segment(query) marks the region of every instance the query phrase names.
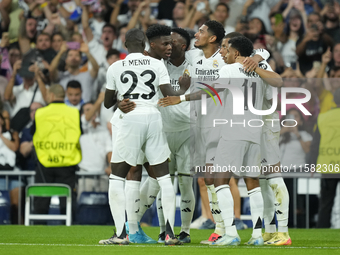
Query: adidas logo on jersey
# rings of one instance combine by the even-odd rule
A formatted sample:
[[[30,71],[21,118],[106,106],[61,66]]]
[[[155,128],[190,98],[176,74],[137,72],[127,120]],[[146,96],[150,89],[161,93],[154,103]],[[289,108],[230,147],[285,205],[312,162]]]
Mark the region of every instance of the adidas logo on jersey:
[[[221,210],[216,210],[212,209],[211,212],[213,214],[220,214],[221,212]]]
[[[135,202],[136,203],[140,201],[140,199],[136,199]]]
[[[209,160],[214,161],[215,157],[214,157]]]
[[[263,163],[267,163],[267,162],[265,158],[260,162]]]
[[[151,198],[155,199],[156,197],[157,196],[150,195],[149,198]]]
[[[197,62],[197,64],[202,65],[203,64],[203,60],[201,60]]]
[[[276,214],[281,214],[279,215],[283,214],[280,210],[276,210]]]
[[[190,203],[192,201],[190,200],[182,200],[183,203]]]
[[[186,209],[182,209],[182,212],[190,212],[192,211],[188,208],[184,208]]]

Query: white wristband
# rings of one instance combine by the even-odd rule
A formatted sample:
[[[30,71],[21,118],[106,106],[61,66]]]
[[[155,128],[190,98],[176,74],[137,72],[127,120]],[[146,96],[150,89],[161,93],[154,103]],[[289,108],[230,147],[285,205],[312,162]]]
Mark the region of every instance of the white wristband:
[[[182,103],[183,102],[187,100],[186,99],[185,95],[180,95],[180,99]]]

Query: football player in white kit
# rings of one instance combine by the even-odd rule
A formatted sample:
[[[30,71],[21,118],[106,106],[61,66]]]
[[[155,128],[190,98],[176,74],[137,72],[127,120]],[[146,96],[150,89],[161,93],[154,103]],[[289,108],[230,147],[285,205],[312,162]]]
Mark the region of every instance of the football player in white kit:
[[[187,88],[182,88],[176,92],[172,89],[167,71],[163,63],[153,58],[143,55],[145,44],[145,39],[144,34],[141,30],[135,29],[130,29],[126,35],[126,46],[130,54],[123,60],[118,61],[109,67],[107,74],[107,88],[105,94],[104,106],[108,108],[112,107],[115,102],[116,92],[119,99],[128,98],[136,103],[136,108],[132,111],[126,114],[120,114],[121,122],[118,128],[116,144],[112,155],[111,164],[112,173],[110,176],[109,195],[110,207],[116,226],[116,233],[111,239],[112,244],[128,244],[129,242],[126,237],[125,224],[125,197],[124,186],[125,178],[131,166],[136,166],[141,149],[144,151],[145,155],[153,169],[162,190],[164,214],[166,221],[166,234],[165,245],[174,245],[181,244],[174,235],[173,228],[174,222],[175,197],[169,173],[167,160],[170,154],[165,135],[162,129],[162,122],[160,113],[156,106],[159,97],[160,89],[165,96],[177,94],[178,95],[183,94]]]
[[[131,242],[138,243],[158,243],[146,235],[140,226],[140,221],[147,209],[151,207],[160,189],[155,175],[148,163],[144,164],[149,176],[139,190],[141,180],[142,170],[141,165],[136,168],[131,169],[127,177],[126,185],[127,197],[127,214],[131,216],[127,224],[126,225],[129,236]],[[144,54],[164,62],[169,59],[172,51],[172,47],[171,28],[163,25],[156,24],[149,27],[146,32],[150,47],[148,51],[144,51]],[[163,242],[164,244],[165,236],[165,222],[161,226],[161,230]],[[131,106],[129,110],[124,112],[126,113],[130,110],[135,109],[132,107],[135,103],[132,101],[123,103]],[[157,202],[158,203],[161,208],[161,198],[159,195]],[[142,159],[141,164],[145,162]]]
[[[260,172],[260,148],[261,128],[256,128],[252,130],[248,128],[228,128],[222,129],[222,137],[217,148],[216,162],[221,166],[226,166],[231,165],[236,167],[236,169],[240,169],[242,165],[258,165],[258,170],[246,174],[251,177],[246,179],[247,187],[249,191],[254,230],[252,238],[247,244],[252,244],[259,245],[263,244],[261,233],[263,208],[263,203],[257,177]],[[240,242],[234,223],[233,208],[233,201],[228,184],[231,175],[229,172],[226,177],[224,174],[215,180],[216,190],[223,220],[226,227],[226,233],[213,244],[220,245],[238,245]],[[253,47],[251,42],[247,38],[237,37],[230,40],[231,45],[229,47],[231,54],[227,54],[226,62],[233,65],[224,66],[220,72],[223,78],[242,77],[245,79],[232,80],[232,84],[248,91],[248,81],[257,75],[245,72],[241,64],[235,64],[236,56],[248,56],[252,53]],[[264,89],[267,85],[261,86],[260,84],[254,97],[255,108],[262,108],[262,104]],[[227,95],[225,110],[229,118],[237,121],[238,116],[233,116],[232,111],[232,97],[229,91]],[[177,97],[163,99],[163,105],[173,104],[178,103],[180,99]],[[199,99],[199,92],[194,95],[181,96],[181,100],[195,100]],[[248,118],[262,119],[262,117],[254,116],[248,110],[245,115]],[[222,45],[221,54],[223,54],[227,44],[228,38],[223,41]],[[270,73],[270,77],[278,77]],[[254,201],[260,201],[255,204]],[[257,81],[262,83],[262,80]],[[250,85],[255,85],[251,82]],[[235,45],[235,48],[231,47]]]
[[[222,25],[215,21],[208,21],[203,25],[195,35],[196,40],[194,45],[197,49],[188,51],[186,57],[193,67],[189,69],[189,74],[193,81],[198,81],[209,84],[213,83],[220,77],[219,70],[226,64],[220,53],[220,44],[224,36],[224,29]],[[222,118],[223,114],[223,107],[217,107],[211,98],[207,98],[207,115],[201,115],[201,109],[200,102],[195,102],[197,117],[197,127],[195,143],[195,166],[201,166],[206,165],[206,168],[211,167],[214,163],[217,145],[220,138],[220,127],[213,128],[213,118]],[[208,192],[209,200],[212,214],[216,223],[215,231],[210,235],[209,239],[201,242],[203,244],[210,244],[225,233],[224,224],[220,214],[214,183],[214,175],[208,173],[204,176]],[[269,58],[269,53],[263,50],[259,50],[251,54],[256,58],[255,62]]]
[[[193,178],[190,172],[191,165],[190,162],[190,147],[191,143],[190,139],[191,135],[190,128],[190,102],[166,108],[160,107],[160,111],[162,115],[163,125],[163,129],[166,135],[171,153],[169,165],[169,170],[172,177],[174,177],[176,170],[178,174],[178,182],[181,195],[180,210],[181,208],[181,231],[178,237],[179,241],[186,243],[190,243],[190,228],[195,206],[195,198],[193,190]],[[170,78],[171,84],[174,90],[179,90],[179,80],[184,81],[182,77],[184,73],[188,73],[189,64],[185,57],[185,53],[190,45],[190,36],[187,31],[181,28],[173,28],[171,33],[172,43],[172,53],[170,59],[165,62]],[[157,212],[161,228],[161,232],[159,238],[159,242],[164,241],[164,228],[165,224],[163,215],[163,211],[160,206],[161,206],[160,194],[158,194],[157,201]],[[188,95],[189,89],[186,93]]]

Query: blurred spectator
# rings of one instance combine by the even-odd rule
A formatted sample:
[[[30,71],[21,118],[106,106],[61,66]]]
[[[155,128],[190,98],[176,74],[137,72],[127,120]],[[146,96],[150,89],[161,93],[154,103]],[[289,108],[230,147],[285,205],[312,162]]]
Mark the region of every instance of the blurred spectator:
[[[32,17],[28,17],[21,20],[19,35],[18,40],[21,52],[23,54],[27,53],[31,48],[31,44],[34,44],[36,40],[37,30],[37,21],[36,19]]]
[[[291,67],[295,70],[296,69],[296,65],[298,61],[298,57],[296,53],[296,44],[299,38],[302,38],[305,30],[303,19],[299,11],[293,10],[292,10],[289,16],[289,20],[285,31],[285,41],[283,42],[279,42],[278,45],[278,49],[283,57],[284,63],[286,67]],[[274,22],[278,22],[274,18]]]
[[[339,43],[340,41],[340,25],[339,20],[340,10],[340,6],[338,2],[336,1],[330,1],[332,2],[327,1],[323,9],[320,14],[323,18],[325,27],[325,31],[329,36],[333,38],[334,43]]]
[[[111,64],[112,65],[115,62],[119,60],[120,60],[120,53],[118,50],[114,49],[109,49],[106,56],[106,60],[100,67],[98,72],[98,76],[97,80],[98,84],[98,87],[101,88],[106,84],[106,74],[107,70]]]
[[[2,57],[1,62],[1,68],[0,75],[5,76],[8,82],[12,74],[12,68],[15,62],[21,58],[20,50],[19,49],[16,44],[14,44],[10,45],[9,40],[9,34],[5,31],[2,35],[0,46],[0,52]],[[18,79],[15,84],[20,84],[21,79]]]
[[[340,139],[340,125],[339,121],[340,109],[340,87],[334,92],[334,101],[337,107],[325,113],[319,115],[318,119],[317,128],[314,134],[311,150],[311,156],[312,162],[317,170],[319,168],[315,165],[319,163],[322,167],[321,192],[319,203],[318,223],[317,228],[330,228],[331,214],[338,184],[340,181],[340,176],[337,170],[339,166]]]
[[[333,60],[333,67],[340,67],[340,43],[338,43],[334,46],[333,50],[333,54],[331,60]]]
[[[332,58],[332,54],[329,48],[328,48],[326,52],[322,55],[322,62],[319,70],[317,74],[317,78],[315,85],[315,90],[320,102],[320,114],[328,111],[336,106],[333,99],[333,95],[330,88],[331,84],[329,79],[325,79],[323,78],[327,78],[326,69]],[[325,89],[327,85],[328,89]],[[334,49],[335,50],[336,46]]]
[[[210,19],[213,20],[215,20],[219,22],[223,25],[225,30],[225,34],[227,34],[235,31],[235,28],[226,24],[228,23],[226,22],[229,16],[229,13],[230,9],[228,5],[224,3],[218,3],[216,7],[214,12],[210,15]]]
[[[308,89],[311,94],[311,98],[307,103],[301,104],[313,115],[311,116],[307,116],[303,115],[304,121],[307,121],[309,117],[312,118],[318,114],[318,106],[316,103],[316,96],[314,89],[307,83],[305,78],[301,73],[297,65],[297,70],[292,70],[291,68],[287,68],[283,74],[280,76],[282,77],[284,82],[283,85],[285,87],[302,87],[302,86],[306,89]],[[293,98],[297,99],[306,97],[303,94],[299,93],[287,93],[287,98],[293,99]],[[288,109],[293,108],[296,106],[293,104],[287,104],[285,109],[290,110]],[[281,112],[279,111],[278,112],[280,115],[280,119],[281,117]]]
[[[33,122],[34,122],[36,110],[43,107],[43,105],[39,103],[35,102],[33,102],[30,107],[30,116],[31,122],[22,130],[20,140],[19,156],[20,158],[19,165],[22,170],[35,170],[36,168],[36,160],[35,156],[33,152],[33,136],[31,133],[31,127]]]
[[[116,38],[116,29],[113,25],[107,24],[104,25],[102,29],[102,33],[99,41],[95,38],[91,29],[88,22],[89,20],[88,15],[88,8],[85,6],[83,6],[82,19],[82,24],[88,43],[89,50],[96,60],[99,66],[101,66],[105,60],[106,55],[108,50],[112,48],[114,41]]]
[[[96,61],[89,51],[87,44],[83,43],[79,50],[72,49],[68,49],[65,41],[62,45],[60,50],[56,56],[53,60],[50,66],[50,72],[51,80],[56,82],[58,81],[66,90],[67,83],[71,80],[77,80],[81,85],[83,93],[83,98],[84,102],[89,102],[94,94],[95,89],[96,89],[93,85],[98,73],[99,67]],[[80,72],[81,62],[81,52],[85,53],[90,62],[92,66],[92,70],[85,72]],[[58,69],[57,68],[62,55],[62,54],[67,52],[67,56],[65,61],[66,67],[66,71],[58,73]]]
[[[62,44],[64,41],[64,39],[61,33],[54,33],[52,36],[52,41],[51,45],[52,49],[56,52],[59,52],[60,49]]]
[[[33,102],[38,102],[43,105],[45,105],[46,93],[46,88],[44,83],[41,79],[42,74],[36,65],[34,69],[35,73],[31,72],[27,69],[22,71],[23,83],[17,86],[14,86],[15,77],[18,71],[21,67],[21,60],[18,60],[14,65],[12,75],[10,81],[9,81],[5,91],[4,99],[10,102],[13,107],[10,113],[11,117],[15,116],[20,109],[25,107],[29,107],[33,97]]]
[[[127,25],[130,21],[133,15],[138,8],[138,7],[142,2],[142,0],[129,0],[127,3],[128,8],[128,12],[125,14],[120,14],[121,7],[124,1],[125,0],[117,0],[113,12],[111,13],[110,24],[111,24],[117,27]],[[166,10],[169,12],[169,9]],[[173,9],[172,7],[171,10]],[[170,0],[166,0],[168,1]]]
[[[20,50],[16,44],[12,44],[14,45],[9,46],[9,48],[1,48],[2,59],[1,68],[1,74],[5,76],[8,81],[9,81],[12,75],[14,63],[19,60],[21,59],[21,55]],[[15,78],[15,85],[18,85],[22,83],[22,78],[17,74]]]
[[[323,33],[323,26],[320,15],[317,13],[311,13],[308,17],[307,26],[307,30],[305,36],[300,38],[299,39],[296,44],[296,53],[299,58],[300,69],[303,75],[312,68],[316,63],[314,62],[321,62],[322,53],[326,52],[328,47],[333,47],[333,42],[332,38],[327,35],[328,34]]]
[[[66,95],[65,104],[69,106],[77,108],[80,111],[81,108],[84,103],[84,101],[82,98],[82,92],[81,85],[78,81],[74,80],[72,80],[67,83]]]
[[[5,120],[1,113],[0,116],[0,170],[6,171],[13,170],[15,165],[16,158],[15,151],[17,151],[19,146],[19,140],[18,133],[13,131],[7,130]],[[24,185],[16,179],[9,178],[8,183],[8,188],[10,197],[11,205],[11,222],[14,224],[18,222],[17,215],[18,206],[19,202],[19,197],[20,187]],[[4,177],[0,177],[0,190],[6,190],[6,180]]]
[[[100,121],[98,117],[100,107],[104,100],[104,92],[101,92],[95,104],[89,103],[82,105],[82,111],[81,120],[84,134],[80,138],[80,143],[82,150],[82,160],[79,164],[80,170],[85,172],[88,174],[104,174],[108,175],[112,172],[109,163],[111,162],[112,146],[111,138],[109,133],[105,126],[100,125]],[[83,180],[80,179],[78,183],[78,196],[84,191],[106,192],[108,189],[108,176],[101,176],[96,181],[92,178],[85,178],[85,188],[83,185]]]
[[[114,49],[110,49],[107,54],[106,59],[106,64],[105,66],[100,68],[98,76],[98,86],[101,88],[101,92],[105,91],[106,85],[106,72],[109,66],[111,65],[118,60],[119,60],[119,55],[120,55],[119,51],[118,51]],[[100,120],[101,126],[108,127],[108,129],[111,133],[111,125],[110,121],[112,117],[114,109],[114,107],[107,109],[102,103],[100,110]]]
[[[275,5],[276,1],[270,0],[254,1],[256,0],[247,0],[243,6],[242,14],[243,18],[249,21],[253,21],[251,25],[249,22],[249,30],[251,31],[247,31],[251,34],[257,34],[253,32],[256,32],[265,31],[269,33],[272,33],[271,29],[269,17],[270,9]],[[256,18],[258,20],[253,20]],[[264,14],[268,14],[268,15],[264,15]],[[261,30],[260,28],[261,25]]]
[[[305,131],[305,121],[302,114],[299,110],[295,108],[290,108],[287,112],[285,119],[290,119],[295,120],[297,124],[295,127],[281,127],[280,136],[280,140],[281,162],[282,166],[290,168],[292,166],[300,166],[304,167],[306,162],[305,160],[307,152],[309,152],[312,139],[312,137],[309,133]],[[287,120],[285,123],[286,126],[291,126],[295,125],[294,121],[289,124]]]
[[[121,59],[124,59],[125,57],[128,53],[127,49],[124,44],[125,42],[125,35],[128,30],[126,26],[124,26],[119,29],[119,37],[114,42],[114,48],[121,52]]]

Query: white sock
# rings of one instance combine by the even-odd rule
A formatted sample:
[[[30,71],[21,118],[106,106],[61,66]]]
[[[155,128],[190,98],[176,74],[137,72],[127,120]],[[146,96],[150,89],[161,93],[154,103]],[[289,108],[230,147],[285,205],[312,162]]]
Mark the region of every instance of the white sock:
[[[261,193],[261,189],[262,188],[258,187],[248,191],[248,192],[250,203],[251,217],[252,215],[253,231],[252,236],[253,238],[257,238],[261,237],[262,233],[262,228],[263,208],[263,199]]]
[[[166,225],[163,212],[162,199],[162,191],[159,191],[159,192],[156,199],[157,211],[158,221],[159,219],[160,234],[164,232],[165,232],[166,226]]]
[[[193,177],[189,176],[178,175],[178,179],[179,187],[181,194],[181,201],[180,205],[181,211],[181,232],[185,232],[190,235],[190,225],[193,217],[195,205],[195,198],[192,185],[193,185]]]
[[[122,234],[124,228],[125,222],[125,196],[124,185],[125,179],[112,174],[110,175],[109,186],[109,193],[108,191],[109,199],[109,203],[111,211],[115,224],[116,229],[116,233],[118,237]]]
[[[207,185],[209,201],[212,214],[213,217],[216,224],[214,232],[219,235],[223,235],[225,233],[225,229],[223,220],[221,215],[221,211],[219,207],[218,199],[216,193],[214,185]]]
[[[160,189],[158,182],[156,179],[150,177],[149,176],[143,184],[140,191],[140,209],[138,215],[138,222],[140,222],[144,214],[148,208],[150,208],[155,200],[158,193]]]
[[[274,194],[272,190],[269,185],[269,182],[265,179],[260,179],[259,182],[260,180],[261,193],[263,198],[264,208],[263,214],[265,226],[265,232],[270,233],[275,233],[276,231],[275,215]]]
[[[238,235],[236,227],[234,223],[234,203],[232,195],[230,190],[230,186],[228,185],[221,185],[216,188],[216,192],[218,199],[218,203],[221,213],[221,217],[223,220],[225,228],[225,234],[231,236],[236,236]]]
[[[138,230],[138,221],[137,223],[139,209],[140,205],[140,181],[126,180],[125,185],[126,203],[126,207],[127,217],[129,225],[129,234],[135,234]]]
[[[270,174],[266,177],[269,178],[268,181],[270,186],[274,193],[275,197],[276,217],[277,217],[278,225],[278,232],[288,232],[288,228],[289,206],[289,194],[286,186],[282,177],[270,178]]]
[[[175,200],[175,194],[171,180],[170,176],[168,173],[167,175],[157,178],[159,184],[161,188],[162,193],[161,198],[163,210],[164,217],[166,224],[166,236],[167,234],[173,237],[174,235],[174,231],[175,213],[175,209],[176,205]]]

